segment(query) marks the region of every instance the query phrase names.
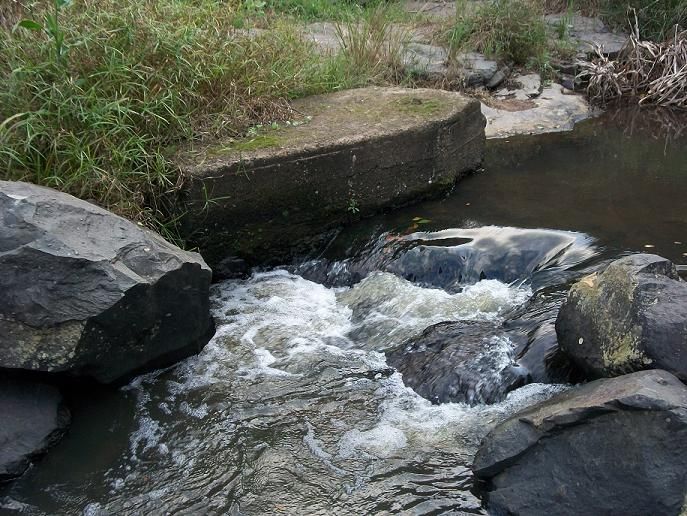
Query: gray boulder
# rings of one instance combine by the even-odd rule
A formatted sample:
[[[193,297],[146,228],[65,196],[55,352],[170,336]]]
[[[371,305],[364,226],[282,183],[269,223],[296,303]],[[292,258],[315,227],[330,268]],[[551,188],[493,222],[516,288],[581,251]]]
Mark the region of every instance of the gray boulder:
[[[665,369],[687,382],[687,283],[681,281],[674,265],[668,260],[656,255],[637,254],[615,261],[603,272],[585,277],[572,287],[556,321],[556,330],[561,349],[588,375],[593,378],[618,375],[643,369],[654,368]]]
[[[0,368],[39,371],[89,377],[105,383],[120,381],[146,369],[162,366],[199,351],[215,331],[209,312],[209,290],[211,271],[198,254],[182,251],[153,233],[94,205],[63,193],[26,183],[0,181],[0,341]]]
[[[47,385],[0,377],[0,411],[2,419],[0,426],[0,482],[16,478],[25,472],[31,462],[59,440],[68,427],[70,420],[70,413],[63,404],[61,395],[57,389]]]
[[[429,327],[422,334],[387,354],[387,363],[402,373],[404,383],[420,395],[434,403],[461,402],[473,405],[479,403],[493,403],[504,399],[508,392],[528,382],[528,373],[513,360],[514,348],[507,336],[492,323],[476,321],[440,322]]]
[[[464,82],[467,87],[479,87],[484,85],[489,82],[498,71],[498,66],[497,62],[486,58],[483,54],[472,52],[459,54],[456,58],[456,61]]]
[[[687,387],[666,371],[650,370],[611,379],[603,379],[575,388],[513,416],[498,426],[485,438],[474,460],[473,469],[490,513],[534,516],[596,514],[627,516],[652,514],[677,515],[683,511],[687,492]]]

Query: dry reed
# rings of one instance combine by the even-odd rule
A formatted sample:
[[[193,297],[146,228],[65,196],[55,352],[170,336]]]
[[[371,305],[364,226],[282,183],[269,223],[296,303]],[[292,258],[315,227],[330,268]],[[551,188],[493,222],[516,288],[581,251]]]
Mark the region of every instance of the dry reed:
[[[637,20],[636,13],[631,33],[627,44],[615,60],[605,56],[600,48],[595,49],[596,57],[591,60],[583,60],[578,62],[581,72],[577,75],[581,79],[587,81],[587,93],[593,99],[603,102],[621,97],[637,97],[639,103],[683,108],[687,108],[687,31],[675,26],[673,36],[666,41],[661,43],[642,41]]]

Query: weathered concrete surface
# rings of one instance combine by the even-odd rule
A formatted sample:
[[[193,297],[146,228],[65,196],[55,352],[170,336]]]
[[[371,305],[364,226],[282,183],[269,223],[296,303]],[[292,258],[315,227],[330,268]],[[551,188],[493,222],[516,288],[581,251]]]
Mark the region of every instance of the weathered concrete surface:
[[[687,283],[681,281],[673,263],[657,255],[637,254],[614,261],[605,271],[588,276],[573,285],[558,315],[556,328],[561,349],[591,377],[614,376],[642,369],[657,368],[668,370],[683,381],[687,381]]]
[[[284,252],[354,218],[410,203],[450,189],[459,178],[480,166],[484,147],[484,119],[479,110],[479,102],[455,93],[437,90],[393,88],[365,88],[306,98],[293,103],[297,111],[312,118],[306,124],[285,126],[250,139],[183,151],[177,159],[187,179],[185,205],[188,212],[184,223],[188,237],[199,246],[205,258],[214,264],[231,255],[257,262],[283,258]]]
[[[199,351],[211,337],[214,328],[209,311],[209,289],[212,273],[199,255],[181,250],[154,233],[92,204],[52,189],[21,182],[0,181],[0,368],[55,373],[91,378],[107,383],[124,379],[147,368],[159,367]]]
[[[485,496],[489,513],[530,516],[598,514],[613,515],[685,514],[687,487],[687,387],[666,371],[652,370],[593,382],[573,389],[514,415],[496,427],[484,440],[474,460],[473,469]]]

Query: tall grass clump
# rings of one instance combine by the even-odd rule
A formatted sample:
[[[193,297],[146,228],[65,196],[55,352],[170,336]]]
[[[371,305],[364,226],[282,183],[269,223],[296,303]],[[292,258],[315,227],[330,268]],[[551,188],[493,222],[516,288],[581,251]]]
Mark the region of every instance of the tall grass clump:
[[[346,21],[338,22],[335,26],[341,49],[334,63],[340,65],[342,75],[348,78],[348,87],[360,86],[370,82],[381,83],[389,82],[396,83],[402,80],[404,73],[404,48],[409,38],[408,31],[393,23],[393,12],[390,7],[383,5],[378,5],[373,8],[365,10],[361,17],[350,18]]]
[[[543,2],[534,0],[493,0],[474,10],[469,7],[467,0],[457,0],[456,20],[448,32],[448,42],[453,53],[466,50],[476,50],[497,58],[511,61],[519,65],[531,64],[532,61],[538,62],[545,57],[547,46],[547,32],[543,14]]]
[[[234,29],[235,4],[208,0],[43,0],[23,9],[25,20],[12,29],[0,28],[0,153],[0,178],[27,181],[60,189],[84,199],[90,199],[122,215],[163,230],[169,221],[168,200],[183,181],[169,159],[176,146],[194,140],[239,135],[251,124],[282,118],[289,115],[284,99],[330,88],[335,78],[322,79],[323,62],[292,27],[277,24],[264,33],[250,37]]]

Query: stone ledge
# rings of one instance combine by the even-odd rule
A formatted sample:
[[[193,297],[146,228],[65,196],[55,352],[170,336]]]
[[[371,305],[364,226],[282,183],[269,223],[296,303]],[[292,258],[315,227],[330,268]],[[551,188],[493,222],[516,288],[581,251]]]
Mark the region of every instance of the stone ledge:
[[[311,118],[306,124],[286,126],[264,132],[250,139],[186,150],[178,155],[177,162],[187,179],[183,205],[186,213],[183,224],[186,237],[202,251],[204,258],[214,265],[228,256],[237,256],[252,263],[263,263],[281,259],[301,243],[356,218],[413,202],[450,189],[459,178],[480,166],[484,148],[484,120],[478,102],[456,93],[438,90],[394,88],[364,88],[302,99],[293,103],[296,111]]]

